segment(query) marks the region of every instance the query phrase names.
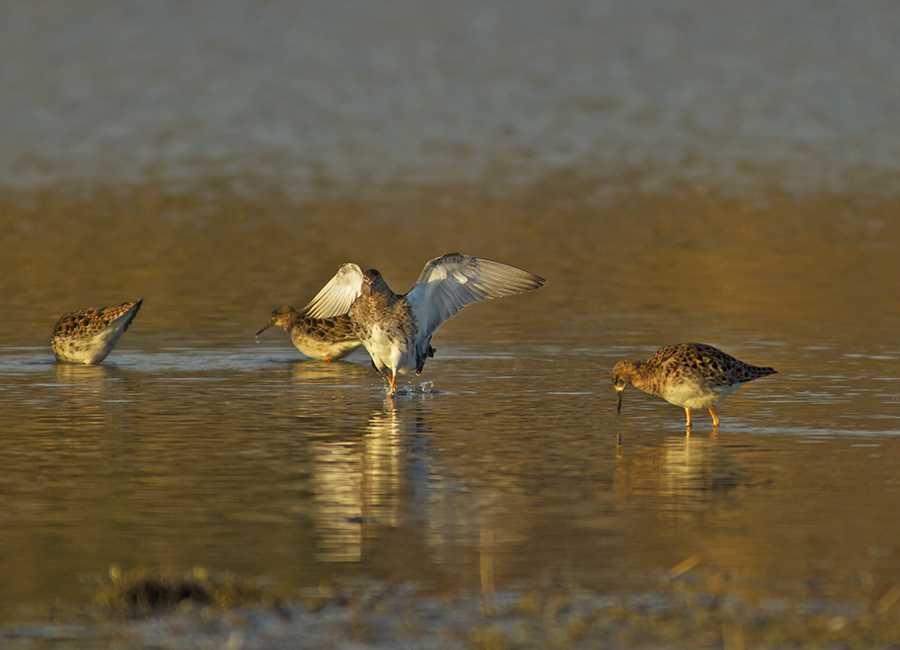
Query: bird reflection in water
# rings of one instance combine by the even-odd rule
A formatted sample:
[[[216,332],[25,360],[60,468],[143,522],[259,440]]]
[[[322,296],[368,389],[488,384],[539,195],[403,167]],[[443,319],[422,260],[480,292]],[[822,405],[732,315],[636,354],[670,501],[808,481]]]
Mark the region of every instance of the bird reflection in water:
[[[666,516],[678,517],[705,510],[721,501],[740,485],[741,475],[714,438],[682,437],[667,436],[661,444],[639,445],[618,444],[614,482],[614,492],[631,503],[651,506]]]
[[[315,457],[312,482],[316,507],[315,520],[320,539],[319,560],[334,562],[354,562],[362,560],[368,527],[376,528],[401,526],[405,517],[420,518],[419,508],[427,504],[427,489],[429,472],[428,451],[428,435],[421,432],[422,423],[414,404],[405,403],[399,409],[387,400],[385,407],[372,413],[365,431],[358,437],[315,442],[313,452]]]

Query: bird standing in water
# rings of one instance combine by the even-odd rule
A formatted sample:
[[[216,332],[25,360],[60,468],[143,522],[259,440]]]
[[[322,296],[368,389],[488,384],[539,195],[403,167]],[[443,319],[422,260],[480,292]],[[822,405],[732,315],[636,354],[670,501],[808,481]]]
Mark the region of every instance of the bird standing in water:
[[[67,313],[58,320],[53,329],[51,337],[51,347],[58,361],[75,363],[96,364],[104,360],[115,346],[134,318],[140,308],[142,300],[127,302],[117,307],[102,308],[89,308]]]
[[[737,359],[712,346],[698,343],[685,343],[662,348],[645,361],[619,361],[613,369],[612,379],[617,395],[617,414],[621,411],[623,391],[628,383],[649,394],[657,396],[685,409],[687,416],[686,427],[692,428],[691,409],[708,409],[713,419],[714,427],[718,428],[720,421],[713,409],[718,403],[746,383],[755,379],[777,373],[773,368],[752,366]]]
[[[313,318],[324,318],[347,314],[352,322],[354,331],[369,353],[377,370],[390,374],[389,396],[396,392],[396,376],[413,370],[420,375],[427,358],[434,355],[431,338],[439,326],[470,303],[527,292],[542,287],[544,279],[530,272],[494,261],[453,253],[428,261],[415,285],[404,295],[395,294],[387,285],[379,271],[371,269],[364,272],[357,264],[345,263],[304,310]]]
[[[290,335],[292,342],[299,351],[308,357],[326,361],[335,361],[346,357],[362,344],[354,332],[350,318],[344,315],[331,318],[315,319],[289,306],[284,306],[274,310],[268,323],[256,333],[257,337],[267,329],[275,325],[280,326]]]

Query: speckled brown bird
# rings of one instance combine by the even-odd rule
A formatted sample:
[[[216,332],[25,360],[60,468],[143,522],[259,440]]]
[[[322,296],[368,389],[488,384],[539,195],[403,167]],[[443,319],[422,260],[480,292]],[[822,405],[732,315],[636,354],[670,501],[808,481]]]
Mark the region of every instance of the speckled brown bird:
[[[257,338],[262,332],[274,325],[281,326],[290,336],[292,342],[299,351],[308,357],[326,361],[336,361],[347,356],[363,344],[354,332],[350,319],[345,315],[328,318],[317,319],[309,317],[305,312],[301,312],[290,306],[284,306],[273,310],[269,322],[256,334]]]
[[[58,361],[65,362],[89,364],[98,364],[107,357],[131,323],[140,308],[142,300],[127,302],[117,307],[101,308],[89,308],[68,313],[61,317],[54,326],[51,338],[51,347]]]
[[[714,427],[718,427],[720,421],[713,409],[718,403],[746,383],[755,379],[777,373],[773,368],[754,366],[741,361],[709,345],[697,343],[684,343],[662,348],[644,361],[619,361],[613,369],[612,379],[617,395],[617,414],[621,411],[623,391],[628,383],[649,394],[654,395],[685,409],[687,416],[687,428],[692,426],[691,409],[708,409],[713,419]]]
[[[306,308],[310,316],[320,318],[348,314],[355,332],[369,353],[377,370],[390,374],[389,396],[396,392],[396,376],[413,370],[418,374],[422,372],[426,359],[433,356],[434,350],[430,345],[432,336],[440,325],[471,303],[518,294],[537,289],[543,285],[544,279],[530,272],[498,262],[454,253],[431,260],[426,264],[415,285],[404,295],[395,294],[387,285],[379,271],[371,269],[364,272],[357,264],[345,263]]]

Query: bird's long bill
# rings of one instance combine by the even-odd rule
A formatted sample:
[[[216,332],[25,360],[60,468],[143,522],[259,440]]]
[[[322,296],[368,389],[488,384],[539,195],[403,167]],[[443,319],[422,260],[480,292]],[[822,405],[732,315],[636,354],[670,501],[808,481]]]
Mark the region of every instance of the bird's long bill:
[[[270,320],[262,329],[257,332],[255,336],[257,337],[263,332],[269,328],[274,324],[274,321]]]
[[[624,390],[618,390],[617,393],[617,415],[620,415],[621,412],[622,402]]]

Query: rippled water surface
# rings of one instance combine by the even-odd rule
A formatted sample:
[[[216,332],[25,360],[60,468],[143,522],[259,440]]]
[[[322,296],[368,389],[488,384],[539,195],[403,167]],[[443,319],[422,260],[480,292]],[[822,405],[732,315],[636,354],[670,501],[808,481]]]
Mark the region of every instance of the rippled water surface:
[[[530,580],[573,578],[605,594],[648,591],[673,567],[692,556],[770,594],[814,592],[833,599],[866,585],[875,600],[900,581],[900,391],[897,58],[881,56],[898,42],[893,5],[838,3],[804,21],[813,3],[773,3],[769,11],[729,2],[711,12],[694,3],[544,3],[443,5],[396,2],[376,16],[368,3],[257,3],[17,3],[1,8],[4,56],[0,164],[6,176],[0,198],[0,576],[0,619],[19,622],[91,600],[92,586],[111,566],[202,566],[269,578],[282,595],[341,575],[422,581],[443,589],[487,590]],[[467,308],[438,331],[435,356],[393,401],[362,350],[338,364],[304,360],[278,328],[253,339],[275,306],[305,304],[345,260],[380,269],[393,289],[406,292],[428,259],[455,250],[511,263],[546,277],[544,289]],[[683,410],[629,388],[618,417],[609,371],[620,358],[647,356],[660,346],[695,339],[779,373],[752,383],[723,403],[718,437],[705,413],[686,437]],[[103,366],[56,365],[47,344],[54,321],[67,310],[144,299],[133,324]]]

